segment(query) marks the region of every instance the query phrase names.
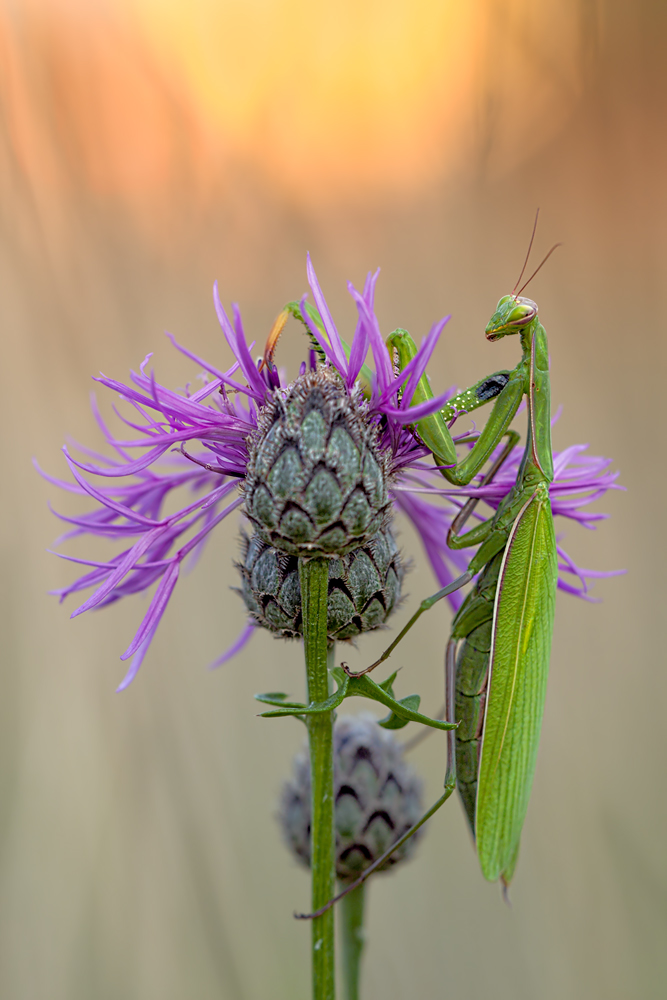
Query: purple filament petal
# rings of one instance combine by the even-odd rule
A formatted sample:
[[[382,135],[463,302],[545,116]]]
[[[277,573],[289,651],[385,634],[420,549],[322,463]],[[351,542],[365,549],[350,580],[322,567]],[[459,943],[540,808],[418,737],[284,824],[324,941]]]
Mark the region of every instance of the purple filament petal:
[[[256,627],[252,621],[247,624],[233,644],[217,659],[210,664],[208,668],[210,670],[216,669],[231,659],[246,645],[253,635]]]
[[[348,365],[338,331],[320,287],[309,253],[307,253],[307,274],[310,287],[319,313],[327,335],[333,356],[332,362],[343,376],[347,375]],[[302,316],[305,311],[302,307]]]

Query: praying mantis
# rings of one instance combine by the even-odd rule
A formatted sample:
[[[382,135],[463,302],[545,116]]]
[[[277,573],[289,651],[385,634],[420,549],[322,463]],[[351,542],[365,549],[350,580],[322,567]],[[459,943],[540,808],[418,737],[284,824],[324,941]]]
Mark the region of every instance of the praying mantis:
[[[494,517],[463,535],[456,534],[473,507],[464,508],[447,541],[452,549],[481,544],[469,566],[469,572],[482,573],[454,619],[446,656],[451,665],[460,640],[463,644],[456,665],[456,715],[462,720],[457,735],[458,786],[475,839],[482,874],[491,881],[500,878],[506,887],[513,876],[533,778],[543,714],[553,626],[557,577],[557,553],[549,495],[553,472],[550,432],[548,354],[546,335],[537,317],[537,307],[529,300],[518,301],[509,296],[501,300],[486,330],[489,340],[520,330],[523,350],[524,389],[528,402],[528,437],[516,484]]]
[[[460,580],[427,599],[395,641],[366,672],[384,660],[422,612],[446,594],[481,574],[454,619],[446,654],[450,721],[460,720],[456,736],[457,784],[475,840],[483,877],[508,886],[513,875],[532,784],[544,705],[553,626],[557,572],[557,552],[549,496],[553,475],[547,338],[534,301],[514,294],[502,297],[485,330],[489,341],[519,333],[523,358],[512,372],[498,372],[453,399],[448,408],[416,423],[416,434],[430,447],[444,477],[459,486],[471,481],[505,436],[510,439],[484,481],[490,481],[519,439],[508,427],[525,395],[528,407],[528,436],[516,483],[493,517],[464,534],[459,533],[476,504],[468,501],[450,528],[447,544],[453,548],[480,546]],[[468,455],[459,463],[448,424],[453,412],[483,403],[485,398],[496,398],[491,416]],[[401,369],[417,351],[409,334],[400,329],[388,337]],[[433,397],[425,375],[414,394],[411,406]]]

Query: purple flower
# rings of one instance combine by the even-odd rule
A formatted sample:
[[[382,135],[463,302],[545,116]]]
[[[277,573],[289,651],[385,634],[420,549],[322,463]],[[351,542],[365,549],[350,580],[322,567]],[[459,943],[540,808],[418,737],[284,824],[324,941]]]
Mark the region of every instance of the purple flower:
[[[125,430],[115,435],[104,422],[93,399],[93,412],[112,453],[107,456],[77,445],[78,459],[63,448],[74,482],[43,476],[58,487],[94,499],[96,508],[75,518],[56,513],[69,527],[58,543],[84,534],[117,540],[120,550],[107,562],[61,557],[87,567],[86,572],[58,594],[61,598],[93,588],[93,593],[74,612],[72,617],[156,585],[150,605],[133,639],[120,659],[132,661],[118,690],[125,689],[137,674],[178,580],[183,564],[193,565],[215,526],[244,502],[240,490],[248,460],[247,440],[257,427],[258,409],[284,388],[274,365],[253,360],[237,305],[233,306],[231,322],[214,286],[214,302],[218,320],[236,361],[226,372],[216,369],[170,338],[175,347],[202,370],[200,389],[177,392],[160,385],[149,368],[150,354],[126,384],[102,375],[95,381],[116,392],[126,409],[113,409]],[[431,453],[415,439],[407,425],[441,407],[452,394],[452,388],[428,403],[407,409],[448,317],[434,324],[414,359],[397,375],[373,310],[378,272],[368,275],[362,293],[347,285],[358,309],[358,322],[349,349],[341,339],[308,256],[308,278],[323,328],[311,318],[302,299],[301,312],[326,361],[337,369],[349,391],[360,377],[366,384],[369,420],[377,422],[382,447],[390,449],[394,474],[393,501],[415,524],[441,587],[463,572],[471,553],[449,551],[444,541],[451,521],[468,496],[479,496],[494,510],[514,483],[520,455],[519,448],[489,487],[450,488],[426,461]],[[608,460],[583,456],[584,446],[575,446],[555,456],[556,478],[552,490],[554,513],[592,527],[606,515],[589,513],[583,508],[614,486],[615,475],[607,472]],[[587,580],[602,573],[579,569],[559,547],[562,589],[587,597]],[[235,643],[214,665],[218,665],[237,652],[253,633],[250,624]],[[187,502],[170,515],[176,490],[186,494]],[[449,599],[454,610],[460,606],[462,597],[456,593]],[[307,350],[311,368],[316,362],[315,351]],[[374,366],[365,365],[369,350]],[[566,580],[578,579],[578,588]]]
[[[439,583],[444,586],[465,569],[475,549],[452,551],[446,547],[446,536],[453,519],[469,498],[478,498],[491,508],[491,514],[474,511],[472,517],[480,521],[493,514],[515,483],[524,450],[523,444],[518,444],[490,484],[481,487],[482,473],[467,487],[455,487],[443,483],[442,477],[425,463],[415,465],[404,474],[393,490],[394,503],[410,517],[418,531]],[[585,454],[588,445],[575,445],[554,454],[554,480],[549,490],[554,518],[567,518],[589,529],[595,529],[598,523],[608,518],[608,514],[590,511],[588,506],[612,489],[624,489],[615,482],[619,473],[609,471],[610,459]],[[624,570],[603,571],[591,570],[577,566],[560,544],[560,536],[556,536],[559,561],[558,588],[564,591],[590,601],[596,601],[589,593],[589,580],[623,574]],[[456,599],[456,607],[460,606],[462,599],[458,592],[450,596]],[[491,458],[492,462],[501,449],[500,444]],[[551,424],[556,423],[560,414],[556,413]],[[452,577],[452,566],[457,569]]]

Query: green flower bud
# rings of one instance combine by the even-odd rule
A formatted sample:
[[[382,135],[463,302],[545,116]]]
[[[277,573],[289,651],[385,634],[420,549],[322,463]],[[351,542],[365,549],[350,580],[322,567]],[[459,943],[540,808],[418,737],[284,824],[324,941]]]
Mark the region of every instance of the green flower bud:
[[[365,544],[386,525],[390,512],[387,484],[389,473],[389,455],[378,448],[376,427],[368,420],[365,404],[359,388],[348,393],[335,369],[323,366],[298,378],[286,392],[278,390],[259,416],[258,430],[249,440],[249,459],[244,489],[247,515],[267,542],[274,547],[296,556],[328,556],[344,553]]]
[[[404,761],[401,745],[391,733],[381,728],[370,715],[340,717],[334,726],[334,778],[337,878],[342,881],[352,881],[410,828],[422,815],[421,782],[411,766]],[[305,747],[295,758],[292,777],[283,787],[278,818],[288,846],[302,864],[310,865],[310,772],[308,751]],[[410,856],[422,832],[422,827],[377,870],[385,870]]]
[[[362,633],[380,627],[399,603],[404,569],[393,535],[389,529],[385,529],[360,548],[329,560],[328,611],[328,636],[331,641],[350,640]],[[241,594],[252,616],[258,624],[285,638],[296,638],[302,636],[301,593],[298,572],[298,558],[268,545],[256,532],[251,538],[243,536],[243,564],[237,564],[242,576]]]

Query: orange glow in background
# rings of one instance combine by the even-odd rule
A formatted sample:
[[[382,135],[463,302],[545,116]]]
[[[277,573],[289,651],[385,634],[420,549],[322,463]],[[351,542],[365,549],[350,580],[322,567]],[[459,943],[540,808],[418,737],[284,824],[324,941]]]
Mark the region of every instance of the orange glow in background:
[[[84,4],[28,0],[17,6],[6,4],[0,16],[0,69],[9,118],[9,133],[16,160],[36,187],[58,190],[68,181],[102,195],[120,196],[144,207],[182,182],[191,184],[193,198],[206,197],[224,185],[229,162],[245,164],[296,201],[351,196],[363,200],[409,191],[426,182],[461,171],[480,142],[491,142],[492,170],[501,173],[530,155],[562,125],[580,92],[582,31],[573,2],[561,4],[555,28],[544,5],[538,17],[531,2],[461,4],[455,0],[317,4],[301,0],[193,0],[188,5],[172,0]],[[502,121],[502,129],[488,131],[491,120]]]

